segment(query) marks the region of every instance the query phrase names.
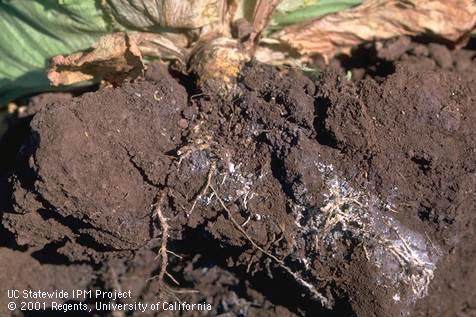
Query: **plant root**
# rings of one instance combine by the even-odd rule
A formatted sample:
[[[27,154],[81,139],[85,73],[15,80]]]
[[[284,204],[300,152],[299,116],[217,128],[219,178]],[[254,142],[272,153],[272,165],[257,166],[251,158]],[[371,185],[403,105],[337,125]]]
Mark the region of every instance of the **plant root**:
[[[319,292],[313,285],[306,281],[296,272],[292,271],[289,267],[285,265],[284,261],[279,259],[268,251],[263,248],[257,244],[239,224],[233,216],[230,210],[217,192],[212,185],[210,187],[218,201],[222,207],[226,212],[230,220],[233,224],[237,230],[239,230],[252,245],[252,246],[260,251],[274,261],[283,269],[292,276],[294,280],[307,289],[312,295],[315,299],[319,300],[321,304],[325,307],[329,309],[332,307],[331,301]],[[248,270],[250,266],[251,260],[248,266]]]
[[[211,136],[206,135],[203,139],[201,138],[198,139],[191,143],[180,148],[177,152],[179,159],[177,166],[178,170],[179,169],[183,160],[189,158],[193,153],[209,149],[212,144],[211,140]]]
[[[273,254],[257,244],[246,231],[243,227],[250,221],[250,216],[242,225],[237,221],[214,185],[214,179],[217,175],[217,161],[213,160],[209,168],[206,182],[194,198],[190,208],[186,214],[189,217],[202,197],[211,191],[209,200],[215,197],[222,208],[226,213],[228,218],[236,229],[243,235],[253,248],[259,251],[274,262],[279,267],[289,274],[292,278],[309,292],[313,298],[319,301],[323,307],[330,309],[333,305],[332,301],[319,292],[317,288],[302,278],[299,273],[294,271],[284,263],[284,259],[280,259]],[[183,160],[189,158],[192,153],[199,151],[210,149],[210,144],[211,138],[206,138],[206,142],[202,137],[194,142],[181,148],[177,153],[179,156],[179,168]],[[253,255],[248,263],[246,271],[250,271],[253,259],[257,255]],[[248,192],[245,192],[244,205],[246,206]],[[226,173],[221,184],[225,183]],[[219,158],[223,156],[214,153]],[[283,238],[282,236],[278,241]]]
[[[167,273],[168,258],[168,254],[167,245],[168,241],[169,227],[167,222],[167,218],[163,215],[161,208],[165,195],[165,191],[161,191],[158,195],[157,206],[155,213],[159,220],[162,231],[162,239],[159,254],[161,258],[161,264],[160,271],[158,275],[159,290],[162,290],[164,283],[164,277]]]
[[[167,221],[168,220],[164,215],[161,208],[166,195],[166,191],[160,191],[157,196],[156,203],[155,215],[158,218],[162,232],[162,239],[160,248],[158,254],[156,258],[161,258],[161,264],[159,274],[151,277],[148,280],[158,279],[159,292],[167,294],[173,296],[176,300],[181,301],[175,294],[199,293],[197,290],[183,289],[176,289],[166,284],[164,280],[166,275],[172,282],[178,286],[181,284],[167,271],[167,267],[169,263],[168,253],[169,253],[183,260],[183,257],[167,249],[169,233],[170,228]]]
[[[438,259],[438,255],[431,255],[428,246],[423,235],[410,231],[382,210],[398,214],[398,209],[394,208],[386,202],[354,189],[335,175],[329,176],[326,171],[333,171],[333,166],[322,166],[319,171],[323,174],[323,178],[329,186],[329,194],[326,194],[326,204],[320,208],[321,212],[311,225],[316,228],[322,228],[319,232],[319,240],[323,240],[327,245],[332,246],[336,239],[332,233],[335,230],[347,231],[360,240],[366,260],[370,262],[385,273],[389,281],[398,292],[399,285],[405,285],[410,288],[412,294],[407,296],[407,301],[412,302],[425,296],[434,273],[435,263]],[[398,264],[397,268],[388,265],[389,261]],[[431,244],[430,248],[438,253],[437,247]],[[336,229],[339,223],[343,229]]]
[[[186,214],[188,218],[189,217],[190,217],[199,199],[200,200],[206,194],[208,190],[211,186],[212,177],[215,175],[216,169],[216,162],[212,162],[212,164],[210,167],[207,178],[207,181],[200,191],[195,197],[191,207],[190,208]]]
[[[211,190],[212,190],[223,209],[226,211],[228,216],[230,220],[233,224],[246,238],[252,245],[252,246],[260,251],[272,259],[277,263],[282,265],[284,262],[276,257],[272,254],[267,251],[257,244],[239,224],[233,216],[231,212],[224,202],[218,194],[214,187],[210,186]]]

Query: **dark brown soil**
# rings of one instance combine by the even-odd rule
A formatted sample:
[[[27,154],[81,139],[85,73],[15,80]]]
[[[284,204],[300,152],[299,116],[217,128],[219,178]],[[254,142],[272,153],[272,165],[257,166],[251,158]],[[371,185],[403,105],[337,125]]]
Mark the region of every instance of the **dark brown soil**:
[[[240,94],[231,100],[223,100],[211,93],[196,91],[186,77],[172,76],[163,66],[153,65],[144,79],[73,98],[65,96],[34,101],[39,110],[32,119],[28,140],[22,145],[8,188],[3,181],[4,198],[2,205],[2,267],[15,263],[0,278],[1,287],[56,289],[93,288],[132,290],[132,301],[154,302],[159,298],[174,298],[193,303],[210,302],[212,312],[176,312],[181,316],[475,316],[476,212],[476,67],[473,49],[451,51],[441,44],[422,44],[403,37],[392,41],[359,47],[350,58],[339,58],[314,81],[297,70],[252,64],[246,67],[239,82]],[[164,291],[155,277],[160,273],[161,259],[157,258],[164,228],[156,216],[159,207],[169,226],[168,249],[181,257],[169,254],[168,272],[181,284],[177,287],[169,276],[164,281],[177,290],[193,290],[197,293]],[[8,314],[5,304],[0,304],[0,315]],[[137,311],[127,316],[145,316]]]

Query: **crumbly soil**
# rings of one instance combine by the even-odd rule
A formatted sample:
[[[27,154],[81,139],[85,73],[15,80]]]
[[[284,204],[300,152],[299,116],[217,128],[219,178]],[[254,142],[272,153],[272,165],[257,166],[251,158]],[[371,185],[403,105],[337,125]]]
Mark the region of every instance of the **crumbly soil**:
[[[424,44],[405,38],[358,47],[351,58],[339,58],[321,73],[305,76],[299,70],[254,64],[246,65],[238,84],[241,93],[226,101],[211,92],[198,92],[189,78],[176,74],[157,64],[151,66],[145,77],[117,88],[106,88],[77,97],[49,95],[33,99],[34,115],[23,119],[31,122],[12,171],[4,167],[2,174],[1,265],[0,284],[4,290],[11,288],[55,289],[92,288],[132,290],[133,298],[124,302],[177,299],[191,303],[211,303],[212,312],[177,311],[174,316],[474,316],[476,312],[476,244],[476,132],[476,66],[474,49],[451,50],[440,44]],[[160,245],[167,237],[168,261],[164,283],[157,278],[161,271]],[[1,296],[0,315],[6,315],[6,296]],[[137,311],[125,316],[146,316]],[[167,220],[159,222],[158,212]],[[172,316],[163,311],[156,316]],[[166,226],[169,237],[162,235]]]

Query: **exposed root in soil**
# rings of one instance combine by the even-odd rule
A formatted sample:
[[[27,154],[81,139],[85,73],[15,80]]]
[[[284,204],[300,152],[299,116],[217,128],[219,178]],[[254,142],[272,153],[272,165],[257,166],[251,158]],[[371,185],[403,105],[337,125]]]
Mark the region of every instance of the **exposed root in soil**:
[[[215,174],[216,170],[216,163],[214,162],[213,161],[208,172],[206,185],[204,185],[193,201],[192,205],[188,211],[187,213],[187,217],[190,217],[198,201],[202,199],[206,194],[209,189],[210,189],[211,185],[212,178]]]
[[[230,220],[238,231],[240,231],[252,245],[253,247],[261,252],[278,264],[279,267],[283,269],[292,276],[293,279],[309,291],[313,298],[320,301],[322,305],[328,309],[332,309],[332,304],[330,300],[319,292],[312,284],[304,280],[297,272],[293,272],[292,269],[285,265],[284,260],[279,259],[271,253],[267,251],[256,243],[236,220],[233,216],[231,212],[215,189],[212,187],[210,187],[215,195],[220,204],[226,212]]]
[[[260,251],[267,256],[280,265],[283,265],[284,262],[273,255],[261,247],[253,240],[236,220],[233,216],[231,212],[215,189],[211,186],[211,189],[215,195],[220,204],[226,212],[230,220],[238,231],[240,231],[251,244],[253,247]]]
[[[326,205],[321,208],[322,214],[317,216],[315,225],[323,228],[319,232],[319,236],[327,246],[335,249],[335,234],[342,232],[349,232],[356,238],[363,243],[367,259],[382,271],[382,276],[387,278],[396,291],[395,297],[397,301],[406,301],[411,302],[424,297],[427,293],[439,256],[430,250],[436,247],[425,241],[422,235],[415,233],[404,227],[385,212],[394,210],[390,203],[383,202],[376,198],[371,197],[354,189],[344,181],[340,180],[336,175],[332,166],[325,166],[321,164],[319,169],[329,187],[329,192],[326,196]],[[397,291],[400,283],[410,288],[413,294],[406,298]],[[400,267],[398,270],[387,255],[391,254]]]
[[[158,275],[158,281],[159,289],[162,290],[164,283],[164,275],[171,276],[167,273],[168,259],[168,254],[167,245],[169,234],[169,226],[165,217],[162,212],[161,207],[165,196],[165,192],[161,191],[158,195],[158,199],[156,203],[157,205],[155,213],[160,223],[161,231],[162,236],[160,249],[159,254],[161,261],[160,271]]]
[[[169,259],[168,255],[169,253],[179,258],[183,258],[177,254],[172,251],[168,250],[167,245],[168,244],[170,227],[168,223],[168,219],[164,215],[162,211],[162,205],[166,194],[166,190],[161,190],[157,196],[157,199],[155,213],[159,221],[160,225],[162,238],[158,256],[156,256],[161,258],[161,262],[159,274],[149,279],[152,280],[157,280],[159,293],[173,296],[176,300],[180,301],[180,298],[177,297],[177,294],[186,294],[195,293],[199,292],[195,290],[181,289],[177,289],[167,285],[164,280],[166,275],[175,285],[179,287],[180,283],[166,270],[169,264]]]
[[[207,175],[206,182],[194,199],[191,207],[186,214],[189,217],[199,201],[204,197],[210,189],[212,194],[207,198],[207,206],[214,197],[219,203],[225,212],[228,218],[236,229],[241,233],[252,246],[255,249],[262,253],[269,258],[292,277],[295,281],[309,291],[312,297],[320,302],[322,306],[331,309],[332,305],[332,301],[319,292],[316,287],[302,278],[298,272],[295,272],[285,264],[283,259],[280,259],[256,243],[253,238],[249,235],[243,227],[249,222],[250,216],[241,226],[235,218],[218,191],[212,184],[214,183],[213,179],[217,174],[217,160],[212,160],[209,164],[209,169]],[[246,184],[247,181],[236,175],[232,175],[228,176],[228,172],[232,174],[236,173],[235,164],[228,160],[218,159],[219,162],[225,165],[225,171],[223,174],[223,178],[219,184],[223,185],[226,181],[230,182],[237,181],[231,186],[243,186],[248,189],[239,191],[238,198],[242,198],[242,203],[245,209],[247,209],[248,198],[251,186]],[[178,153],[180,155],[179,164],[183,163],[183,158],[188,157],[193,153],[198,151],[202,151],[210,148],[207,143],[199,142],[200,148],[191,147],[184,151],[180,150]],[[252,257],[248,266],[248,270],[251,263]],[[221,157],[214,153],[213,153],[217,157]]]

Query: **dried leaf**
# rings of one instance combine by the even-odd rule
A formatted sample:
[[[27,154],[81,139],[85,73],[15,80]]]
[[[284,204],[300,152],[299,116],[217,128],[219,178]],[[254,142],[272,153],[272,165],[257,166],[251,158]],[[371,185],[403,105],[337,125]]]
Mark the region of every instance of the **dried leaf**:
[[[164,35],[153,33],[145,33],[139,32],[125,33],[121,32],[107,35],[100,38],[95,44],[91,50],[75,53],[68,56],[56,56],[52,58],[48,74],[48,78],[53,86],[66,85],[71,85],[80,82],[95,79],[104,79],[112,83],[119,83],[127,77],[135,77],[141,74],[145,67],[142,59],[147,56],[155,58],[185,60],[186,51],[175,44],[180,42],[180,38],[173,41],[168,37]],[[187,39],[181,39],[183,41]]]
[[[272,39],[278,40],[282,44],[289,46],[305,58],[320,55],[327,61],[338,53],[348,53],[352,47],[367,41],[386,39],[402,35],[412,35],[428,33],[456,42],[467,36],[476,27],[476,1],[472,0],[367,0],[361,5],[348,10],[325,16],[319,19],[287,27],[272,35]]]
[[[257,0],[254,10],[252,21],[254,31],[252,32],[251,37],[251,42],[265,29],[269,22],[272,16],[272,14],[278,5],[281,0]]]
[[[196,0],[192,1],[188,0],[107,0],[102,2],[104,7],[117,22],[127,27],[131,27],[136,29],[145,30],[155,27],[172,28],[199,28],[209,24],[221,21],[225,12],[225,0]]]
[[[254,53],[253,58],[261,63],[273,65],[295,65],[295,60],[289,56],[285,50],[280,50],[265,46],[259,46]]]

